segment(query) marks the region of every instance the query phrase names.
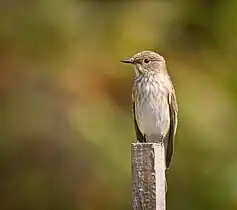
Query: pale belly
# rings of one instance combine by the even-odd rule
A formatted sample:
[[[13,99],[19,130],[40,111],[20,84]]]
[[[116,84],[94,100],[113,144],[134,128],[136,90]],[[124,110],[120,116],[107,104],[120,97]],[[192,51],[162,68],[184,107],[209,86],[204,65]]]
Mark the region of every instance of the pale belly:
[[[136,113],[136,118],[140,131],[147,136],[154,135],[162,137],[162,136],[166,135],[169,130],[170,122],[169,111],[169,107],[168,102],[164,100],[166,102],[160,103],[160,101],[158,100],[149,100],[149,102],[146,100],[142,100],[141,102],[135,105]]]

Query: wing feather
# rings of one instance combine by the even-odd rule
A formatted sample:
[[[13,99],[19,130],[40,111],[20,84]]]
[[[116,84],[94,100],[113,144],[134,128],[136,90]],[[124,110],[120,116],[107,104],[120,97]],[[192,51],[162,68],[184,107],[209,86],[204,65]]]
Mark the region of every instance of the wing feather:
[[[136,114],[135,109],[135,102],[133,102],[132,105],[133,113],[134,123],[136,135],[138,141],[141,142],[145,143],[146,142],[144,136],[144,134],[143,136],[138,126],[136,119],[136,115],[135,112]]]
[[[171,161],[173,153],[174,147],[174,143],[177,126],[178,121],[177,117],[178,111],[178,107],[175,94],[175,92],[174,90],[169,94],[168,99],[169,104],[170,118],[170,126],[167,145],[166,152],[166,167],[169,168]]]

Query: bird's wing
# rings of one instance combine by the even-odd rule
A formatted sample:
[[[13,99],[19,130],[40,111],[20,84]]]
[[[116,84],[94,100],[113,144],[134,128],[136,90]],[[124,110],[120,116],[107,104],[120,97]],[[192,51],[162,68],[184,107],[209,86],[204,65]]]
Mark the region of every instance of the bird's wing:
[[[167,145],[166,152],[166,168],[169,168],[171,161],[171,160],[173,153],[174,142],[177,126],[177,121],[178,123],[177,117],[178,111],[178,107],[177,103],[174,88],[170,94],[169,93],[168,100],[169,105],[170,119],[170,126]]]
[[[134,123],[136,135],[138,141],[141,142],[145,142],[145,139],[140,130],[137,123],[135,111],[135,102],[133,101],[132,105],[133,113]]]

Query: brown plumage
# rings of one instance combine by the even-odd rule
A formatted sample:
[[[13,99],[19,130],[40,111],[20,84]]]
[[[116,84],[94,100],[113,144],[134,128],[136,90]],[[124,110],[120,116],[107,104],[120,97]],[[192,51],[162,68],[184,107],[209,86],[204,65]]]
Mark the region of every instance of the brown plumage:
[[[171,159],[173,154],[174,140],[176,132],[178,108],[176,100],[174,88],[167,71],[165,61],[163,57],[156,53],[151,51],[143,51],[129,58],[121,62],[134,64],[135,76],[132,96],[133,100],[133,108],[134,122],[137,139],[140,142],[160,142],[164,143],[166,155],[166,168],[170,167]]]

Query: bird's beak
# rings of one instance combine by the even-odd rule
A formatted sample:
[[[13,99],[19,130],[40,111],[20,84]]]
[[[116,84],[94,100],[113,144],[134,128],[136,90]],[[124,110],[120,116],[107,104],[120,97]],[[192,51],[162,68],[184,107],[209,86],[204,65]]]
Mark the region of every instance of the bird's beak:
[[[125,63],[134,64],[134,59],[133,58],[129,58],[127,59],[121,60],[121,62]]]

